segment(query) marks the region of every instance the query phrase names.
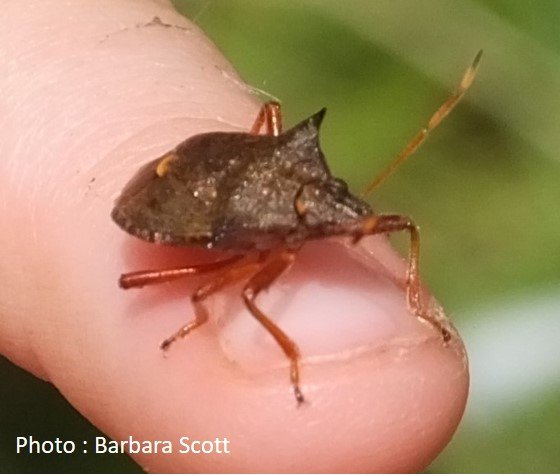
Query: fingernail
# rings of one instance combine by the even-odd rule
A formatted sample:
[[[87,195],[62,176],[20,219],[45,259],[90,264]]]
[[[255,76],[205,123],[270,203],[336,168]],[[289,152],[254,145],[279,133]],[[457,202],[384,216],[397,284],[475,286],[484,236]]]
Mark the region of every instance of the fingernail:
[[[392,342],[423,339],[435,335],[433,329],[420,322],[407,310],[403,260],[389,247],[380,242],[378,251],[382,255],[377,259],[375,250],[360,251],[340,242],[325,241],[307,244],[299,253],[294,266],[257,297],[257,305],[272,320],[299,346],[304,363],[332,359],[347,359],[354,354],[385,346]],[[288,360],[270,334],[246,309],[236,293],[221,303],[224,307],[215,314],[227,316],[219,321],[219,336],[221,347],[227,358],[250,371],[257,372],[288,365]]]

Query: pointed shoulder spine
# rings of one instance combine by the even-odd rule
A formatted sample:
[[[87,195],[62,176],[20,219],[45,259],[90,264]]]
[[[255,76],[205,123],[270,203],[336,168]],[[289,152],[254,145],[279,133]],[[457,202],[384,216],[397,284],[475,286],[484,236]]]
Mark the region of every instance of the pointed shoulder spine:
[[[318,131],[322,123],[327,110],[326,107],[324,107],[316,113],[311,116],[308,120],[310,125],[313,125]]]
[[[309,117],[300,122],[291,128],[288,132],[292,132],[301,131],[306,129],[313,134],[310,135],[317,135],[326,113],[326,108],[322,108],[322,109]]]

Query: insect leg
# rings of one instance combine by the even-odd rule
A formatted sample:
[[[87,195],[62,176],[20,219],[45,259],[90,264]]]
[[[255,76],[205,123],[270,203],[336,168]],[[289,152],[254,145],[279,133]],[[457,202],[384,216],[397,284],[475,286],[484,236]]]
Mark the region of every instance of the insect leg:
[[[221,269],[240,260],[243,256],[239,255],[227,259],[215,262],[176,268],[160,270],[147,270],[122,274],[119,280],[120,288],[127,289],[134,287],[141,287],[145,285],[156,284],[167,282],[187,276],[216,271]]]
[[[234,265],[219,275],[213,280],[199,287],[191,296],[191,300],[195,313],[195,319],[183,326],[159,345],[162,350],[166,350],[174,341],[187,335],[194,329],[202,325],[208,320],[209,316],[208,312],[203,302],[206,298],[217,291],[246,278],[257,271],[262,265],[260,261],[254,261],[248,263],[240,264],[236,266]]]
[[[299,405],[304,402],[304,397],[299,386],[299,370],[300,352],[296,344],[273,322],[256,306],[255,300],[259,293],[270,286],[285,270],[291,266],[296,256],[295,252],[286,250],[263,266],[248,282],[243,290],[242,296],[246,306],[254,317],[261,323],[277,342],[285,354],[290,360],[291,364],[290,371],[290,378],[295,396]]]
[[[362,223],[362,229],[355,235],[354,242],[358,241],[365,235],[396,232],[401,231],[408,231],[410,235],[410,245],[409,260],[406,285],[408,306],[413,313],[420,319],[428,322],[438,330],[442,335],[444,342],[450,341],[451,336],[450,332],[445,325],[429,313],[423,306],[421,299],[421,292],[419,272],[419,263],[420,241],[419,232],[418,228],[411,219],[405,216],[395,215],[380,215],[365,218]]]
[[[432,130],[436,128],[441,122],[451,111],[464,95],[475,79],[478,66],[482,53],[482,49],[477,55],[471,65],[464,74],[460,83],[456,90],[440,107],[431,117],[426,125],[421,131],[417,133],[409,143],[397,157],[393,161],[364,191],[361,196],[366,196],[385,180],[399,166],[411,155],[415,152],[426,139]]]
[[[282,131],[282,118],[281,107],[279,103],[275,101],[270,101],[263,104],[255,121],[250,131],[251,134],[259,134],[260,131],[263,125],[266,125],[266,133],[269,135],[278,136]]]

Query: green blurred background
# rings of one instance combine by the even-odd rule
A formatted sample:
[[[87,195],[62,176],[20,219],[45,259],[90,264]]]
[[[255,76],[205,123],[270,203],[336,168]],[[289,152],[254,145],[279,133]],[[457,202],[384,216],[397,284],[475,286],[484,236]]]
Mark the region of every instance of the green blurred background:
[[[560,1],[456,0],[247,1],[176,0],[177,7],[211,37],[248,83],[283,100],[286,124],[292,124],[326,105],[328,110],[321,141],[334,173],[346,179],[354,190],[360,190],[390,161],[453,89],[479,49],[485,49],[478,77],[463,102],[433,135],[420,151],[372,196],[376,210],[412,215],[422,229],[422,276],[448,310],[466,341],[471,361],[472,379],[471,397],[465,418],[454,440],[429,468],[429,472],[560,472],[560,123]],[[138,471],[127,457],[77,455],[73,458],[14,456],[14,434],[31,434],[38,438],[90,439],[97,432],[62,399],[57,392],[4,361],[0,363],[0,471]]]

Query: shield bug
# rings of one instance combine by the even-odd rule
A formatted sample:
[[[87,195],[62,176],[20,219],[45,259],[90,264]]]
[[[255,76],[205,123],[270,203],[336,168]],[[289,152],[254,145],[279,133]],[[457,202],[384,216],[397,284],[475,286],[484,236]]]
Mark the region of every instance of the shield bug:
[[[124,189],[112,212],[113,220],[128,233],[150,242],[189,247],[215,248],[233,252],[234,256],[219,262],[168,269],[133,272],[121,275],[119,285],[125,289],[170,281],[189,275],[216,272],[215,276],[195,290],[191,297],[195,318],[162,342],[161,348],[165,350],[175,341],[205,323],[209,317],[204,302],[207,297],[231,284],[243,282],[242,298],[248,310],[273,337],[290,361],[290,379],[297,402],[303,402],[299,373],[300,352],[297,345],[255,303],[260,292],[270,286],[294,261],[298,251],[307,241],[337,236],[350,236],[355,243],[367,235],[405,231],[410,235],[410,251],[406,282],[407,305],[412,313],[435,328],[446,342],[451,338],[450,330],[423,305],[420,291],[419,268],[419,232],[412,220],[405,216],[376,214],[365,200],[350,193],[345,182],[332,176],[319,146],[319,129],[325,113],[325,108],[284,133],[280,106],[277,102],[264,103],[249,133],[213,132],[196,135],[182,142],[169,152],[142,167]],[[367,195],[413,153],[459,101],[473,82],[482,51],[463,76],[458,88],[431,117],[427,124],[366,190],[363,195]]]

